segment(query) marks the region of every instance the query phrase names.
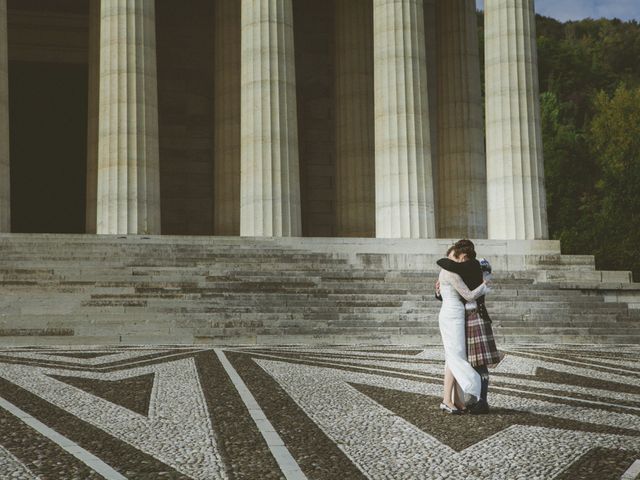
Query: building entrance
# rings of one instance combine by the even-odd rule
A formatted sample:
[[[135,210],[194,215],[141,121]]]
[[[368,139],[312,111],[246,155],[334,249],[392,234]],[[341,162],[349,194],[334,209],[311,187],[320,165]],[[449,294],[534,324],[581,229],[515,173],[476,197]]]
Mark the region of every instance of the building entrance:
[[[53,63],[11,62],[9,70],[10,98],[11,220],[12,231],[18,233],[85,233],[85,203],[87,100],[87,65]]]

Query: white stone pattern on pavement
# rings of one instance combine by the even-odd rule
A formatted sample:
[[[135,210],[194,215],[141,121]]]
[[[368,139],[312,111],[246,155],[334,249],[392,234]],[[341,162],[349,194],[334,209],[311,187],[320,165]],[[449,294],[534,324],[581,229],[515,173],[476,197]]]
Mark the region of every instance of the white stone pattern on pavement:
[[[62,409],[151,455],[194,479],[226,479],[224,467],[216,447],[216,442],[192,358],[164,363],[109,373],[98,373],[35,367],[20,365],[2,365],[0,376],[33,393]],[[88,379],[117,380],[145,375],[151,373],[156,374],[150,402],[148,418],[139,414],[50,377],[54,375]],[[146,350],[138,355],[147,354]]]
[[[491,373],[490,401],[492,413],[482,417],[490,425],[493,411],[501,426],[471,439],[469,427],[474,416],[432,417],[461,431],[446,441],[435,427],[417,421],[394,407],[394,394],[435,416],[442,393],[443,355],[441,346],[358,346],[344,347],[270,346],[230,347],[222,349],[239,377],[234,384],[225,374],[213,379],[202,377],[201,358],[213,363],[219,361],[212,347],[80,347],[0,348],[0,398],[11,397],[12,388],[28,393],[96,428],[190,479],[233,479],[242,477],[232,459],[238,429],[221,429],[222,418],[215,413],[216,397],[208,394],[212,382],[228,382],[227,388],[243,406],[236,388],[240,378],[261,409],[260,414],[289,451],[306,477],[317,478],[309,468],[317,459],[306,459],[290,441],[289,427],[265,399],[282,394],[309,420],[309,425],[295,424],[295,429],[316,428],[366,479],[434,479],[457,478],[477,479],[520,478],[543,480],[561,478],[595,452],[618,452],[624,455],[613,478],[619,479],[640,457],[640,368],[635,360],[640,357],[640,346],[598,346],[528,345],[505,347],[506,357]],[[94,391],[76,386],[77,382],[118,382],[151,375],[147,416],[109,400]],[[41,478],[29,454],[0,431],[0,478],[32,479]],[[126,476],[126,469],[111,458],[105,463]],[[275,465],[263,478],[278,478],[284,475]],[[363,392],[377,391],[391,399],[388,403]],[[610,475],[613,467],[594,459]],[[591,479],[608,478],[594,469]],[[78,446],[91,450],[79,436]],[[244,406],[238,415],[250,415]],[[18,408],[30,409],[27,401]],[[316,452],[319,460],[326,453]]]
[[[30,471],[13,455],[7,450],[0,445],[0,471],[5,478],[9,478],[17,480],[38,480],[38,477]]]
[[[513,478],[515,473],[523,478],[552,478],[568,464],[593,447],[630,448],[640,449],[640,438],[561,431],[515,426],[457,454],[452,450],[352,388],[349,383],[363,384],[421,394],[439,395],[441,386],[368,374],[338,371],[320,367],[313,367],[263,360],[257,362],[278,381],[296,401],[345,451],[370,479],[386,479],[392,471],[400,472],[402,478],[423,478],[426,471],[435,478],[441,475],[456,473],[463,478]],[[597,410],[558,404],[530,399],[514,399],[507,395],[493,394],[492,405],[523,411],[640,430],[640,415],[608,413],[604,416]],[[490,463],[496,468],[486,468]]]

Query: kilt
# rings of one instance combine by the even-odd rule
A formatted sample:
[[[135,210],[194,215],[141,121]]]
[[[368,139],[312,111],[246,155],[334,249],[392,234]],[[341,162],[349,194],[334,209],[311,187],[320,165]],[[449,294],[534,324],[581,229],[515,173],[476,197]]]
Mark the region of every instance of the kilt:
[[[474,367],[486,366],[489,367],[497,365],[501,360],[503,355],[497,350],[490,321],[483,319],[476,308],[471,310],[466,310],[465,317],[466,338],[468,362]]]

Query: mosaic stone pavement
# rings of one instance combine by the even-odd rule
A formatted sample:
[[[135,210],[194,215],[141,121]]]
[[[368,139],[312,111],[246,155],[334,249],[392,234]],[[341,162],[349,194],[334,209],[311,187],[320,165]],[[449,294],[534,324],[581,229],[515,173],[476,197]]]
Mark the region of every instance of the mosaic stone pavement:
[[[165,347],[0,348],[0,479],[9,479],[327,479],[632,479],[640,472],[640,346],[520,346],[503,349],[508,354],[492,375],[490,415],[448,416],[439,411],[444,353],[439,347],[260,347],[206,348]]]

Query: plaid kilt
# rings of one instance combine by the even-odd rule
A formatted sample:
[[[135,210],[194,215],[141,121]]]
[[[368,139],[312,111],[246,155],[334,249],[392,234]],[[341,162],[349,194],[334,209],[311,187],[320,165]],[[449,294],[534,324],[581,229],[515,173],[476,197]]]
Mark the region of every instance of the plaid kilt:
[[[498,364],[504,356],[497,350],[490,321],[483,319],[476,308],[472,310],[466,310],[465,319],[466,333],[467,353],[468,361],[473,367],[486,366],[490,367]]]

